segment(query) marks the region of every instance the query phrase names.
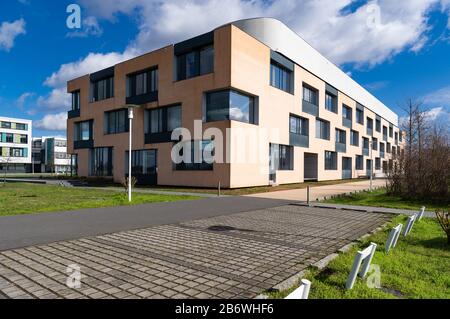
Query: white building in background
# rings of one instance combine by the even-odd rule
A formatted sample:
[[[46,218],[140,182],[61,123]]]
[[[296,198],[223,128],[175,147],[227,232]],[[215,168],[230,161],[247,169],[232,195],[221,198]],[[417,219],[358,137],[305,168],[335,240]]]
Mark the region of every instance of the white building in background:
[[[30,120],[4,117],[0,117],[0,172],[5,172],[5,171],[13,173],[25,173],[31,162],[32,153],[31,149],[32,135],[32,121]]]
[[[36,173],[71,173],[71,156],[67,154],[67,142],[66,138],[58,137],[43,137],[39,138],[33,138],[33,163],[34,169],[30,170]]]

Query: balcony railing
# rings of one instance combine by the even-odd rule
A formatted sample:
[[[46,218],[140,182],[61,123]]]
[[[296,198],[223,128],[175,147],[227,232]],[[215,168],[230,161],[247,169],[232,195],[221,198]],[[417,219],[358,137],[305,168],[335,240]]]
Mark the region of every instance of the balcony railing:
[[[319,116],[319,108],[318,106],[307,101],[303,100],[302,109],[303,112],[316,116]]]
[[[352,128],[352,120],[347,118],[343,118],[342,123],[343,126],[348,128]]]
[[[362,151],[362,155],[365,156],[369,156],[370,150],[369,152],[369,148],[363,148]]]
[[[75,109],[77,110],[72,110],[68,112],[68,119],[71,119],[80,117],[80,109]]]
[[[309,148],[309,136],[302,135],[293,133],[290,133],[290,144],[291,146],[295,146]]]
[[[74,141],[74,149],[86,149],[93,148],[94,146],[94,140],[82,140],[80,141]]]
[[[336,151],[336,152],[345,153],[346,153],[346,145],[345,143],[341,143],[337,142],[335,143]]]

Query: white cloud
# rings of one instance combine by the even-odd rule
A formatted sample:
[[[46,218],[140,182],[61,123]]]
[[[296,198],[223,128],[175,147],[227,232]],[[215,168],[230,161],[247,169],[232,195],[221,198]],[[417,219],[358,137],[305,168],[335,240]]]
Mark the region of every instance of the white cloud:
[[[76,31],[67,33],[66,37],[77,38],[75,37],[82,38],[92,36],[100,37],[103,33],[103,29],[100,26],[97,19],[95,17],[91,16],[84,19],[83,18],[82,25],[82,30],[80,31]]]
[[[53,89],[48,95],[38,97],[37,102],[38,106],[50,110],[69,110],[71,101],[66,89],[67,81],[78,77],[87,74],[109,67],[132,57],[132,56],[127,53],[119,53],[114,52],[110,53],[104,54],[91,53],[86,57],[75,62],[64,64],[55,72],[45,80],[44,84]]]
[[[375,81],[377,82],[373,82],[365,84],[364,87],[369,90],[376,91],[384,88],[388,86],[390,82],[388,81]]]
[[[300,1],[280,0],[270,2],[262,0],[245,1],[241,0],[187,0],[183,1],[173,0],[162,1],[156,0],[80,0],[81,4],[93,15],[112,20],[119,13],[138,16],[139,32],[126,51],[137,54],[193,36],[234,20],[259,16],[271,16],[283,21],[321,52],[337,64],[353,63],[372,66],[383,62],[404,50],[420,51],[427,42],[427,13],[435,5],[440,3],[444,5],[449,0],[423,0],[395,1],[387,0],[371,1],[362,5],[353,12],[345,10],[350,4],[355,4],[353,0],[304,0]],[[374,14],[373,3],[378,3],[380,16]]]
[[[62,113],[54,114],[49,114],[45,115],[42,119],[34,122],[34,127],[37,129],[51,131],[64,131],[66,130],[67,118],[67,112],[60,112]]]
[[[450,107],[450,86],[448,86],[437,90],[428,94],[423,98],[424,102],[432,106],[446,106]]]
[[[9,51],[13,48],[16,37],[22,34],[26,34],[25,26],[26,24],[24,19],[20,19],[10,23],[8,22],[3,22],[0,26],[0,50]]]
[[[26,101],[30,98],[34,96],[34,93],[29,92],[25,92],[27,93],[24,93],[18,98],[16,102],[17,106],[21,109],[23,109],[24,106]]]
[[[182,1],[174,0],[79,0],[80,3],[100,29],[97,19],[106,19],[115,23],[117,15],[124,14],[134,18],[138,25],[138,33],[123,52],[99,53],[92,53],[77,61],[65,64],[45,80],[45,84],[52,89],[51,93],[38,99],[39,105],[54,110],[68,110],[70,100],[66,93],[66,81],[102,69],[151,50],[209,31],[223,24],[240,19],[261,16],[271,16],[279,19],[289,26],[334,63],[342,65],[348,63],[358,66],[373,66],[388,60],[400,52],[407,50],[418,52],[426,45],[428,27],[427,14],[436,4],[447,5],[450,0],[422,0],[394,1],[388,0],[370,1],[351,11],[347,10],[348,6],[356,2],[352,0],[304,0],[300,1],[284,0],[269,1],[263,0],[186,0]],[[374,14],[373,3],[378,3],[380,16]]]

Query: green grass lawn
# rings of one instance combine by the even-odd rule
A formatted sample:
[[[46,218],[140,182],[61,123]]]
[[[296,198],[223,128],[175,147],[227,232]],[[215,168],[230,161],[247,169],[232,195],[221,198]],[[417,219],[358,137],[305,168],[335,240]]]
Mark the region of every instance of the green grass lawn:
[[[312,187],[341,184],[346,183],[359,182],[362,180],[338,180],[315,182],[309,182],[289,184],[285,184],[274,186],[265,186],[249,187],[233,189],[221,189],[221,195],[238,196],[249,195],[263,193],[280,191],[298,189],[304,189],[308,187],[308,186]],[[159,186],[157,187],[147,187],[147,189],[182,192],[195,193],[217,194],[218,190],[215,188],[201,188],[179,187],[171,187]]]
[[[323,201],[327,203],[350,205],[382,207],[415,210],[419,210],[422,206],[426,206],[427,210],[432,210],[449,208],[449,203],[438,202],[418,200],[406,200],[398,196],[393,196],[386,193],[385,189],[379,189],[372,192],[365,192],[337,197]]]
[[[5,185],[0,185],[0,216],[64,211],[81,209],[130,205],[127,197],[124,192],[117,192],[106,190],[68,188],[60,186],[46,185],[40,185],[21,183],[8,183]],[[192,196],[162,195],[135,193],[131,205],[158,202],[170,202],[175,201],[200,199],[197,197]]]
[[[415,224],[410,235],[406,239],[401,235],[398,244],[387,256],[384,252],[384,247],[390,228],[400,223],[405,224],[406,216],[397,216],[387,229],[371,236],[346,253],[342,254],[321,271],[311,269],[305,277],[312,282],[310,299],[368,299],[387,298],[391,299],[400,298],[421,298],[446,299],[450,298],[450,248],[447,244],[447,238],[435,219],[426,218]],[[372,263],[380,266],[381,274],[381,289],[369,288],[363,280],[358,278],[353,290],[345,290],[345,284],[357,251],[366,248],[372,242],[377,243],[378,247]],[[273,298],[284,298],[290,291],[268,294]]]

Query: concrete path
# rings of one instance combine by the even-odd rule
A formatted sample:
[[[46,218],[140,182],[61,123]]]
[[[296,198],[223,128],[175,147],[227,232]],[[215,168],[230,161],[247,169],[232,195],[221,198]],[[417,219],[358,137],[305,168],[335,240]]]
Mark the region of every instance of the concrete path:
[[[0,251],[3,250],[53,242],[57,241],[75,239],[88,236],[93,236],[120,231],[124,231],[197,219],[230,214],[258,209],[268,208],[288,204],[288,201],[245,197],[218,197],[198,200],[148,204],[132,206],[91,209],[57,213],[47,213],[32,215],[4,216],[0,218]]]
[[[392,215],[285,205],[278,207],[259,209],[235,214],[192,220],[161,226],[30,247],[0,252],[0,298],[68,299],[83,298],[130,298],[217,299],[252,298],[294,276],[320,260],[387,222]],[[81,277],[80,287],[74,289],[67,287],[67,282],[74,270],[79,270]],[[261,200],[232,198],[233,201],[242,201],[241,206],[265,206]],[[233,204],[226,199],[209,203],[229,208]],[[196,202],[205,204],[207,200]]]
[[[367,206],[345,205],[338,204],[320,203],[312,203],[309,207],[325,208],[334,209],[347,210],[360,211],[372,213],[382,213],[389,214],[406,215],[411,216],[419,212],[420,208],[416,210],[395,209],[391,208],[377,207]],[[436,214],[431,211],[425,211],[424,217],[432,218],[436,218]],[[306,204],[295,204],[298,205],[306,206]]]
[[[325,199],[323,198],[356,191],[369,190],[370,181],[366,180],[362,181],[345,183],[341,184],[331,185],[312,187],[311,190],[310,200],[312,201]],[[264,193],[258,194],[248,195],[250,197],[296,201],[307,201],[307,189],[295,189],[291,190],[279,191],[274,192]],[[378,179],[373,181],[373,187],[384,187],[386,184],[386,180],[382,179]]]

